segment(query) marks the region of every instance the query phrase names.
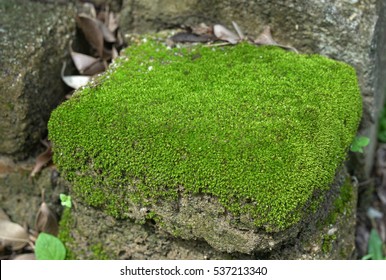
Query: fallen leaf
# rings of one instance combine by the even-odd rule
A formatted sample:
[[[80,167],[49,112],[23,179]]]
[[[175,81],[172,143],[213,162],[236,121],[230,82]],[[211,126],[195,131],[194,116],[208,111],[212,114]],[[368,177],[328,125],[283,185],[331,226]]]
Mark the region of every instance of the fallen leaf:
[[[270,28],[269,26],[266,26],[263,31],[253,42],[257,45],[268,45],[277,46],[284,49],[293,51],[297,53],[299,52],[294,48],[290,46],[288,46],[282,45],[278,43],[273,39]]]
[[[106,25],[102,22],[98,20],[97,21],[98,25],[103,35],[103,37],[105,41],[110,43],[114,43],[116,42],[116,38],[115,36]]]
[[[105,24],[107,24],[109,19],[108,20],[109,9],[108,5],[107,5],[104,10],[99,11],[96,15],[96,18]]]
[[[213,32],[216,37],[221,40],[226,41],[232,44],[234,44],[238,43],[241,39],[240,37],[225,27],[219,24],[217,24],[213,26]]]
[[[269,26],[266,26],[263,31],[254,41],[255,44],[260,45],[278,45],[278,44],[272,37],[271,31]]]
[[[76,21],[79,27],[82,31],[85,36],[86,39],[89,43],[97,52],[100,58],[103,56],[104,42],[104,38],[103,33],[101,30],[100,25],[97,20],[90,17],[84,14],[80,14],[76,16]]]
[[[240,39],[240,40],[244,40],[245,38],[245,36],[242,31],[238,24],[236,22],[232,21],[232,24],[238,35]]]
[[[208,35],[213,36],[213,27],[209,26],[208,27],[205,23],[201,23],[197,26],[195,26],[191,27],[192,33],[199,35]]]
[[[91,77],[92,76],[84,76],[78,75],[64,76],[64,72],[66,65],[66,63],[63,63],[63,65],[61,73],[62,80],[70,87],[75,89],[79,89],[80,87],[84,86],[90,81]]]
[[[83,5],[79,6],[79,14],[85,14],[92,18],[97,18],[97,13],[94,4],[87,2],[82,1],[84,2]]]
[[[28,233],[23,227],[16,223],[12,222],[8,220],[3,219],[1,220],[0,221],[0,244],[4,247],[10,247],[10,249],[14,251],[17,250],[21,249],[27,245],[29,241],[29,235]]]
[[[118,16],[117,16],[112,12],[109,13],[108,21],[106,22],[105,23],[108,28],[111,32],[115,32],[118,28],[119,27],[118,24]]]
[[[53,212],[44,201],[43,201],[38,211],[36,218],[35,225],[35,229],[38,233],[43,232],[48,233],[55,236],[58,234],[58,222],[56,216]]]
[[[211,41],[214,38],[210,36],[205,34],[203,35],[199,35],[187,32],[180,32],[176,34],[169,38],[171,40],[175,43],[182,43],[187,42],[191,43],[196,42],[202,42],[202,43]]]
[[[97,74],[101,73],[106,70],[107,66],[107,65],[104,61],[98,60],[97,60],[87,68],[84,70],[82,74],[89,76],[93,76]]]
[[[97,58],[80,53],[72,51],[72,49],[70,49],[70,53],[73,61],[77,69],[81,74],[93,76],[94,75],[103,72],[106,68],[103,62],[98,58]]]
[[[113,46],[112,49],[112,59],[116,59],[119,55],[119,54],[116,48]]]
[[[91,56],[76,52],[74,52],[70,47],[70,54],[75,66],[80,73],[83,74],[84,71],[99,60],[100,59]]]
[[[46,150],[42,153],[37,156],[34,167],[30,174],[30,177],[34,177],[37,173],[41,171],[41,170],[45,165],[51,161],[52,157],[52,151],[51,146],[48,146]]]

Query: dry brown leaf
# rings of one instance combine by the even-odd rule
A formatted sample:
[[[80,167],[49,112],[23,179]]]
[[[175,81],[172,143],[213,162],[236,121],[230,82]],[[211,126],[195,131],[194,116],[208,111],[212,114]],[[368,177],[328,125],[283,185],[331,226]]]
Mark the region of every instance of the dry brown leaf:
[[[29,240],[29,235],[28,233],[23,227],[16,223],[6,220],[2,219],[4,220],[0,220],[0,243],[2,247],[10,247],[10,249],[14,251],[17,250],[21,249],[27,245]]]
[[[104,23],[98,20],[97,21],[98,25],[103,35],[103,37],[105,41],[110,43],[114,43],[116,42],[116,38],[115,36]]]
[[[63,63],[63,65],[61,73],[61,77],[64,83],[70,87],[75,89],[79,89],[80,87],[84,86],[90,81],[91,77],[92,76],[84,76],[78,75],[64,76],[64,72],[66,67],[66,63]]]
[[[58,222],[56,216],[53,212],[44,201],[43,201],[38,211],[36,218],[35,225],[35,229],[38,233],[43,232],[48,233],[52,235],[57,236],[58,232]]]
[[[45,151],[37,156],[34,167],[30,174],[30,177],[34,177],[37,173],[41,171],[41,170],[45,165],[51,161],[52,157],[52,150],[50,144]]]
[[[266,26],[263,31],[253,42],[257,45],[268,45],[277,46],[284,49],[293,51],[297,53],[298,51],[294,48],[290,46],[287,46],[279,44],[273,39],[270,28],[269,26]]]
[[[117,39],[116,46],[120,47],[123,46],[124,42],[121,32],[117,32]]]
[[[91,56],[76,52],[72,51],[72,49],[70,49],[70,54],[75,66],[80,73],[83,74],[84,70],[88,68],[95,63],[99,61],[99,59]]]
[[[92,18],[96,18],[97,17],[97,13],[94,4],[88,2],[84,2],[83,5],[79,6],[79,14],[85,14]]]
[[[245,36],[242,31],[238,24],[236,22],[232,21],[232,24],[238,35],[240,39],[240,40],[244,40],[245,38]]]
[[[36,257],[34,253],[24,253],[26,254],[21,254],[17,255],[13,258],[11,259],[14,260],[36,260]]]
[[[90,17],[84,14],[80,14],[76,17],[76,21],[79,27],[82,31],[85,36],[86,39],[89,43],[97,52],[100,58],[101,57],[103,56],[104,41],[104,37],[100,27],[100,25],[97,20]]]
[[[187,32],[180,32],[176,34],[169,38],[172,42],[177,43],[181,43],[188,42],[192,43],[196,42],[200,42],[204,43],[212,40],[213,39],[211,36],[207,35],[199,35]]]
[[[118,16],[117,16],[112,12],[109,13],[108,21],[105,23],[108,28],[111,32],[115,32],[118,28],[119,27],[118,22]]]
[[[113,46],[112,49],[112,59],[116,59],[119,55],[119,54],[116,48]]]
[[[205,23],[201,23],[197,26],[195,26],[191,27],[192,33],[199,35],[213,35],[213,27],[209,26],[208,27]]]
[[[102,22],[107,25],[109,19],[108,18],[108,13],[109,15],[108,9],[109,11],[108,6],[107,6],[105,10],[99,11],[96,16],[96,18]]]
[[[70,53],[73,61],[77,69],[80,73],[84,75],[88,75],[92,76],[99,73],[103,72],[106,68],[104,64],[100,59],[89,56],[81,53],[75,52],[70,48]]]
[[[106,70],[107,66],[107,64],[100,60],[97,60],[97,61],[84,70],[83,74],[86,75],[93,76],[102,72]]]
[[[272,37],[271,31],[269,26],[266,26],[263,31],[254,41],[255,44],[260,45],[278,45],[278,44]]]
[[[241,40],[240,37],[225,27],[219,24],[217,24],[213,26],[213,32],[216,37],[221,40],[226,41],[232,44],[236,44]]]

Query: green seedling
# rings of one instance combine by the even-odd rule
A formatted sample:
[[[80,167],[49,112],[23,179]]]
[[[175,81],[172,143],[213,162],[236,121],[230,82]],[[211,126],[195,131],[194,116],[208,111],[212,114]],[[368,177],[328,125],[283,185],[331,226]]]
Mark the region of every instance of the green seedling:
[[[36,241],[35,247],[35,251],[36,259],[41,260],[64,260],[66,255],[66,251],[65,247],[61,241],[61,240],[54,236],[43,232],[41,232],[38,237]]]
[[[366,260],[370,260],[368,259],[375,260],[386,260],[386,256],[383,255],[383,244],[382,240],[377,231],[378,230],[372,229],[370,235],[368,245],[368,254],[361,259]]]
[[[354,140],[352,144],[351,145],[350,150],[353,152],[358,152],[363,153],[363,147],[365,147],[370,143],[370,139],[367,137],[361,136],[357,136]]]
[[[71,196],[68,196],[64,194],[60,194],[61,205],[66,207],[70,208],[72,207]]]

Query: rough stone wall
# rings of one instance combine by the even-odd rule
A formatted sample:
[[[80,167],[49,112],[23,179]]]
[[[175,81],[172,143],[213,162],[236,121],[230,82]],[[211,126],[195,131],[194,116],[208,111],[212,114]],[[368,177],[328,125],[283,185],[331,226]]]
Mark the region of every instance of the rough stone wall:
[[[353,65],[356,69],[364,101],[364,112],[363,119],[359,133],[368,136],[372,140],[364,155],[357,158],[356,174],[362,181],[370,175],[376,142],[376,136],[379,113],[382,107],[385,93],[386,49],[386,23],[386,4],[384,0],[278,0],[274,1],[266,0],[249,1],[245,0],[230,1],[204,0],[184,0],[180,1],[166,0],[144,0],[138,1],[124,0],[121,18],[121,25],[124,32],[138,32],[157,31],[167,28],[183,25],[192,25],[204,22],[208,24],[219,23],[231,28],[231,21],[237,22],[244,32],[253,38],[259,34],[265,25],[270,25],[274,38],[279,42],[293,46],[303,53],[318,53]]]
[[[60,72],[63,61],[68,54],[68,45],[75,29],[74,15],[75,11],[73,5],[45,4],[19,0],[0,0],[0,37],[0,132],[0,155],[6,155],[16,159],[22,159],[27,157],[33,148],[36,148],[40,140],[46,136],[46,124],[52,109],[58,105],[63,98],[66,90],[60,76]]]

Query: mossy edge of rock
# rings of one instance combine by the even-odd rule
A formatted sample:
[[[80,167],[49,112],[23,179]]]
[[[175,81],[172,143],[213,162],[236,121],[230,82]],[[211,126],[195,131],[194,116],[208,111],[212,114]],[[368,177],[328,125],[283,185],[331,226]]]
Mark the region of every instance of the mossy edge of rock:
[[[134,205],[148,207],[159,200],[176,200],[181,192],[204,193],[218,197],[225,209],[236,215],[248,213],[256,226],[272,232],[283,230],[299,222],[303,216],[302,207],[317,191],[322,195],[328,189],[337,169],[344,159],[347,149],[355,134],[361,114],[361,100],[354,70],[348,65],[319,56],[306,56],[289,53],[273,47],[257,48],[248,44],[216,49],[195,46],[191,49],[168,49],[161,44],[152,41],[131,47],[125,53],[129,58],[121,58],[117,64],[94,84],[78,92],[74,98],[53,112],[49,125],[50,139],[54,142],[55,162],[73,184],[73,191],[90,205],[104,208],[112,215],[120,218],[133,217],[130,208]],[[254,71],[267,67],[272,76],[260,83],[270,102],[252,103],[255,110],[264,105],[263,118],[244,118],[241,128],[250,132],[235,148],[220,143],[231,156],[228,160],[233,168],[228,176],[220,164],[224,159],[219,150],[200,167],[201,161],[184,160],[196,152],[199,158],[213,149],[221,141],[234,140],[241,135],[239,129],[234,133],[220,134],[220,139],[204,139],[210,148],[198,153],[202,145],[196,145],[201,134],[194,141],[174,152],[173,139],[177,138],[173,131],[188,136],[194,135],[195,130],[183,131],[186,126],[174,121],[190,110],[189,104],[182,104],[184,109],[177,110],[171,99],[185,96],[187,88],[196,90],[196,99],[189,100],[201,105],[215,95],[214,104],[219,105],[225,89],[232,104],[241,98],[235,111],[224,107],[214,113],[229,112],[224,116],[218,115],[217,129],[232,116],[228,113],[253,113],[249,105],[251,95],[258,97],[254,92],[258,75],[248,76],[244,70],[259,58],[263,61]],[[184,65],[194,67],[195,61],[203,61],[202,57],[212,59],[206,70],[213,74],[208,76],[200,72],[191,75]],[[265,160],[258,170],[247,161],[257,161],[251,150],[265,150]],[[301,178],[298,173],[286,169],[278,175],[274,172],[281,169],[290,164],[306,174],[312,174],[312,178]],[[196,109],[189,117],[199,119],[194,124],[202,123],[206,129],[214,119],[205,120]],[[286,108],[294,120],[273,107],[287,98]],[[146,123],[155,123],[150,128],[151,141],[144,144],[136,142],[146,139]],[[311,122],[306,134],[292,122]],[[270,138],[255,140],[256,132],[268,132]],[[171,93],[170,87],[184,88],[185,92],[167,95],[165,91]],[[163,114],[156,116],[149,106],[153,102]],[[312,79],[296,91],[293,87],[293,82],[302,82]],[[225,187],[230,179],[235,179],[236,191]],[[297,132],[289,145],[284,146],[292,129]],[[202,83],[202,79],[219,83],[211,88],[207,88],[211,83]],[[240,162],[246,163],[247,173],[237,167]],[[256,173],[271,175],[256,181]],[[175,74],[167,79],[162,74],[165,70]],[[151,162],[154,151],[159,151],[159,158]],[[298,69],[293,63],[311,63]],[[124,121],[127,117],[136,118],[136,122],[128,123]],[[247,156],[236,157],[242,147]],[[220,177],[211,176],[218,166]],[[215,106],[207,106],[205,113],[212,112]],[[219,130],[215,129],[209,136],[214,138]],[[159,148],[158,142],[173,149]],[[127,131],[134,127],[137,137]],[[269,129],[261,130],[265,120]],[[279,193],[284,191],[287,196],[280,199]],[[166,133],[170,133],[170,138],[159,138]],[[290,156],[283,159],[283,152],[287,152]],[[269,197],[268,202],[262,203],[262,198]],[[324,117],[329,123],[320,124]],[[298,161],[299,149],[303,157]],[[147,85],[147,80],[152,81],[153,86]],[[230,59],[225,63],[219,63],[223,59]],[[160,90],[162,95],[153,97]],[[237,123],[227,122],[228,127]],[[241,177],[248,181],[236,181]],[[313,92],[312,99],[306,97]],[[182,76],[189,82],[183,83]],[[171,155],[166,161],[161,160]]]
[[[314,220],[307,224],[307,231],[303,231],[301,235],[296,237],[294,244],[288,244],[273,251],[269,252],[255,253],[250,255],[222,253],[218,251],[206,252],[205,247],[197,249],[197,243],[191,243],[191,248],[185,244],[182,248],[178,247],[179,238],[166,238],[168,243],[163,243],[164,255],[161,255],[155,241],[166,237],[159,234],[159,230],[155,229],[153,233],[156,237],[152,238],[143,232],[145,228],[141,226],[141,232],[133,236],[133,233],[127,232],[129,228],[139,225],[114,219],[105,225],[96,225],[94,215],[101,219],[101,211],[86,206],[81,203],[77,205],[76,209],[65,209],[61,220],[59,237],[65,244],[67,251],[67,259],[123,259],[127,258],[142,259],[156,259],[163,258],[175,260],[176,256],[173,250],[180,252],[187,249],[188,251],[197,250],[190,254],[188,259],[203,259],[205,255],[211,259],[307,259],[327,260],[336,259],[352,259],[355,246],[355,237],[353,233],[355,228],[355,214],[357,198],[357,187],[350,182],[350,178],[343,171],[342,175],[345,180],[340,189],[335,190],[334,197],[331,201],[332,205],[326,213],[316,221]],[[135,246],[142,236],[148,236],[145,243],[150,247],[146,252]],[[99,236],[104,236],[102,243]],[[116,236],[118,232],[126,232]],[[316,227],[316,231],[309,227]],[[93,232],[90,237],[88,232]],[[131,230],[137,233],[136,229]]]

